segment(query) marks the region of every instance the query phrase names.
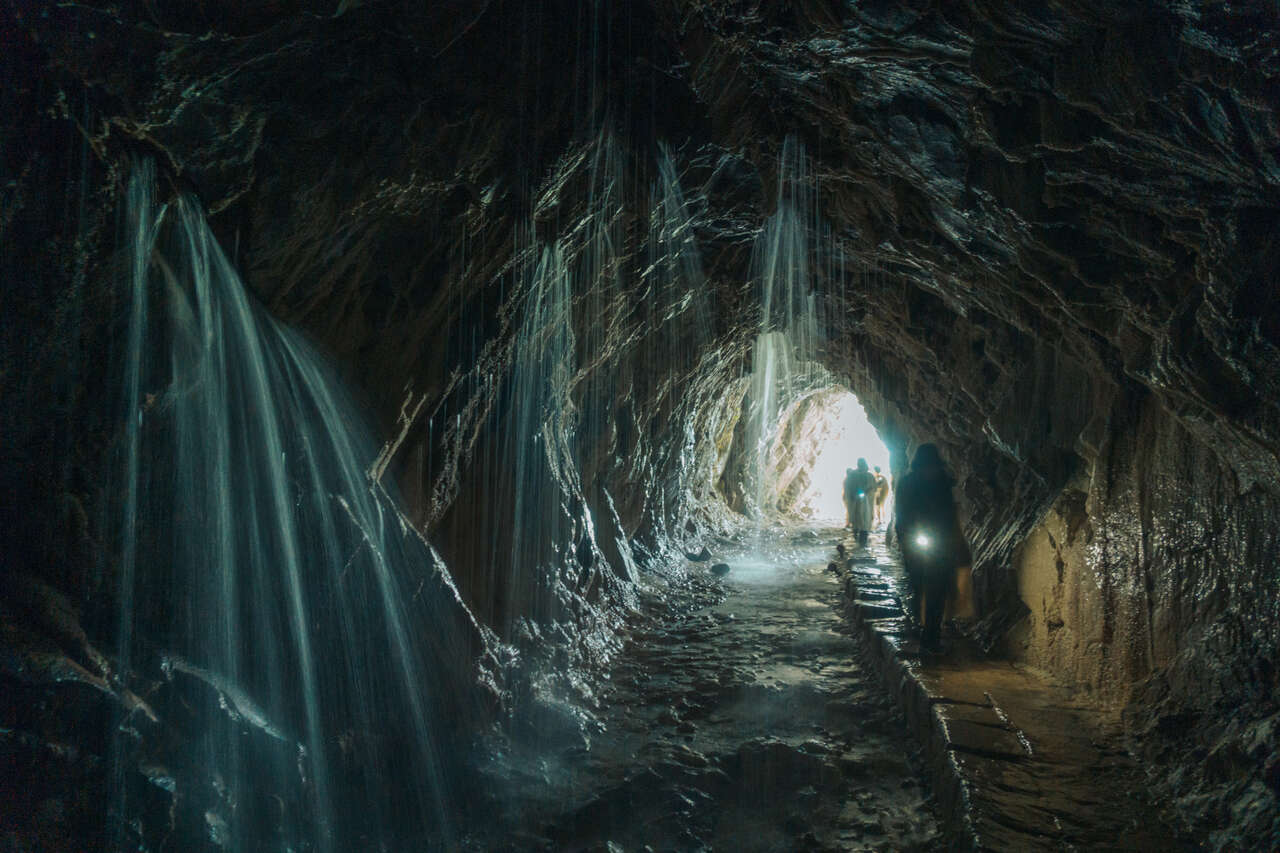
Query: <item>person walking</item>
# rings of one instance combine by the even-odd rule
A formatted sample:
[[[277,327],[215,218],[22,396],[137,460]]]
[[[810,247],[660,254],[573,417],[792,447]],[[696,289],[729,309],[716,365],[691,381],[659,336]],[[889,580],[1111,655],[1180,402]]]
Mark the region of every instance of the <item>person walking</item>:
[[[849,510],[849,519],[859,545],[865,548],[868,543],[872,522],[873,513],[872,509],[873,493],[876,485],[865,458],[858,458],[857,468],[847,475],[845,483],[846,500]]]
[[[842,487],[842,498],[846,511],[846,528],[852,528],[853,524],[853,516],[854,512],[853,497],[857,492],[853,485],[855,472],[854,468],[847,468]]]
[[[946,468],[936,445],[929,443],[919,446],[912,460],[910,471],[902,479],[895,494],[895,530],[908,580],[911,616],[919,620],[921,597],[923,601],[922,649],[939,652],[942,619],[957,567],[968,564],[970,559],[968,546],[960,526],[952,489],[954,480]]]
[[[880,466],[874,466],[873,473],[876,485],[873,493],[874,503],[874,522],[877,528],[884,523],[884,511],[889,491],[888,477],[881,473]]]
[[[906,450],[899,446],[890,450],[890,490],[895,496],[895,501],[901,481],[909,466],[909,459]],[[886,524],[885,537],[886,547],[893,547],[895,540],[895,528],[893,523]]]

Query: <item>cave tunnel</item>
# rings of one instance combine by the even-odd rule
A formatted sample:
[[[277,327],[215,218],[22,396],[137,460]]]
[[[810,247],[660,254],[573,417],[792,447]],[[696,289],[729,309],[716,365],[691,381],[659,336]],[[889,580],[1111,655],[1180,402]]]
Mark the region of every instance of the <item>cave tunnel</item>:
[[[1273,2],[705,2],[304,0],[6,3],[1,8],[0,405],[0,847],[6,851],[833,850],[1265,850],[1280,847],[1280,524],[1280,299],[1280,13]],[[889,498],[865,540],[845,528],[845,471],[861,456],[886,474]],[[912,551],[925,471],[946,525],[937,559]]]

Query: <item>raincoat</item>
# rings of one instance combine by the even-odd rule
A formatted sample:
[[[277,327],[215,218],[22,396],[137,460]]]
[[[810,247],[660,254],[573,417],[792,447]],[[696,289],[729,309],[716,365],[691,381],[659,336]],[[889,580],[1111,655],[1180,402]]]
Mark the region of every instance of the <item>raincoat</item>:
[[[874,475],[869,471],[856,470],[846,477],[844,494],[850,524],[854,530],[870,530],[873,525],[873,498],[875,487]]]

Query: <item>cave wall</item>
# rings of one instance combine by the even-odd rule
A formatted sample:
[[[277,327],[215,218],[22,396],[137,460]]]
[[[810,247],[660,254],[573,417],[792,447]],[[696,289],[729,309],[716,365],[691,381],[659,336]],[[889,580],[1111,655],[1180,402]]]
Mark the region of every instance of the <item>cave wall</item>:
[[[38,10],[8,1],[3,36],[3,137],[3,478],[7,490],[5,572],[34,574],[66,594],[93,633],[109,632],[112,573],[106,466],[116,428],[109,367],[120,333],[115,211],[130,157],[154,156],[172,187],[194,189],[258,298],[329,351],[389,443],[384,466],[413,519],[440,549],[475,611],[513,638],[523,612],[505,602],[499,562],[508,558],[516,491],[503,413],[540,251],[559,244],[576,279],[571,322],[577,355],[551,442],[561,449],[527,475],[548,488],[531,581],[549,580],[538,616],[558,624],[575,661],[602,660],[641,563],[730,522],[718,479],[730,468],[739,412],[724,392],[742,387],[757,319],[747,278],[752,242],[772,207],[784,138],[796,133],[813,159],[817,209],[831,232],[817,286],[828,323],[821,361],[856,392],[896,453],[935,440],[953,467],[975,555],[985,638],[1119,706],[1151,743],[1187,743],[1199,772],[1168,779],[1197,821],[1215,817],[1189,797],[1212,774],[1277,787],[1275,747],[1257,746],[1256,728],[1276,715],[1275,500],[1280,491],[1280,318],[1272,298],[1280,251],[1275,9],[1263,4],[932,3],[796,3],[510,4],[476,1],[413,6],[396,3],[88,3]],[[651,228],[660,141],[669,144],[694,223],[708,323],[656,317]],[[606,182],[621,192],[607,210],[594,207]]]
[[[957,492],[975,550],[976,582],[985,613],[979,634],[995,644],[1012,627],[1011,652],[1127,711],[1135,730],[1160,734],[1192,756],[1229,751],[1233,761],[1208,761],[1249,778],[1230,794],[1197,798],[1191,772],[1162,775],[1158,789],[1178,791],[1191,819],[1230,826],[1215,843],[1237,834],[1275,836],[1271,817],[1242,818],[1274,800],[1276,753],[1258,739],[1275,721],[1275,545],[1262,520],[1273,510],[1277,483],[1276,310],[1263,293],[1274,288],[1277,130],[1274,107],[1275,10],[1258,6],[1130,4],[1123,9],[1086,4],[762,4],[747,19],[725,3],[680,4],[682,44],[718,135],[749,151],[798,131],[814,156],[821,210],[832,219],[851,274],[836,295],[827,365],[847,377],[895,452],[935,440],[959,477]],[[1174,709],[1211,708],[1182,719]],[[1240,655],[1224,666],[1227,645]]]
[[[1171,796],[1194,821],[1208,828],[1211,846],[1228,848],[1245,838],[1274,838],[1273,742],[1277,723],[1274,704],[1277,594],[1276,496],[1256,486],[1241,492],[1238,476],[1150,395],[1138,394],[1109,413],[1108,438],[1092,465],[1064,489],[1041,521],[1015,551],[1013,569],[1020,597],[1030,611],[1004,640],[1006,650],[1017,660],[1040,667],[1086,689],[1122,714],[1145,754],[1178,770],[1153,782],[1161,796]],[[1180,768],[1189,752],[1203,775]]]
[[[1064,490],[1014,558],[1022,598],[1032,609],[1014,644],[1027,644],[1021,655],[1050,670],[1073,673],[1073,680],[1119,702],[1152,672],[1191,666],[1185,684],[1169,686],[1185,693],[1193,706],[1206,710],[1221,701],[1221,694],[1266,689],[1274,636],[1275,573],[1265,567],[1275,559],[1275,539],[1266,522],[1275,509],[1272,495],[1256,487],[1240,494],[1235,476],[1212,452],[1148,396],[1111,414],[1110,438],[1093,465]],[[1239,666],[1190,662],[1199,649],[1215,660],[1213,634],[1232,635],[1245,651]],[[1234,689],[1226,689],[1222,679],[1238,681]]]

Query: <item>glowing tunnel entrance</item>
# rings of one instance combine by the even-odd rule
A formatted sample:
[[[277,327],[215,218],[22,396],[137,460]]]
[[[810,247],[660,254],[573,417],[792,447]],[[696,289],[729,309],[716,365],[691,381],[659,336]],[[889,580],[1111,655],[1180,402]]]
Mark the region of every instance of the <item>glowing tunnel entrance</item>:
[[[810,516],[816,519],[844,519],[845,511],[842,496],[842,486],[846,469],[854,467],[858,458],[864,458],[873,469],[878,466],[887,478],[889,474],[889,452],[875,429],[868,420],[865,411],[855,395],[847,391],[831,392],[824,405],[815,415],[821,435],[809,474],[809,486],[801,492],[798,504],[811,509]]]
[[[766,512],[818,521],[842,521],[845,516],[842,493],[846,469],[855,467],[858,458],[865,458],[872,468],[878,466],[885,475],[889,475],[889,452],[854,394],[842,387],[829,387],[801,397],[781,412],[764,454],[762,480],[768,493],[764,499]]]

